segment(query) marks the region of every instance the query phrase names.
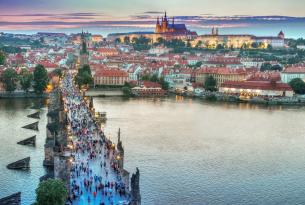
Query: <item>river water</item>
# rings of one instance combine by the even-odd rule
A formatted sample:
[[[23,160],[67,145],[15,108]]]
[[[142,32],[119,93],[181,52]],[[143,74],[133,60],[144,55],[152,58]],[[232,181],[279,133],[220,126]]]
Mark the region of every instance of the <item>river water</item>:
[[[95,98],[94,103],[96,110],[107,112],[108,119],[104,130],[112,140],[116,141],[117,130],[121,127],[121,135],[125,149],[125,168],[133,173],[138,166],[140,170],[140,182],[143,205],[159,205],[248,204],[266,204],[270,205],[287,204],[305,204],[305,119],[305,108],[291,107],[269,107],[245,104],[208,103],[197,100],[176,98],[164,99],[134,99],[126,100],[118,98]],[[28,100],[0,100],[0,147],[0,197],[22,190],[23,204],[30,204],[35,198],[34,191],[38,182],[38,177],[43,176],[44,170],[41,166],[43,158],[43,146],[45,138],[46,110],[42,110],[40,125],[41,130],[37,134],[37,147],[33,148],[17,145],[16,142],[36,132],[20,129],[25,124],[36,120],[26,118],[27,114],[35,112],[29,108],[32,102]],[[31,172],[22,172],[7,170],[5,166],[10,162],[26,156],[32,156]]]

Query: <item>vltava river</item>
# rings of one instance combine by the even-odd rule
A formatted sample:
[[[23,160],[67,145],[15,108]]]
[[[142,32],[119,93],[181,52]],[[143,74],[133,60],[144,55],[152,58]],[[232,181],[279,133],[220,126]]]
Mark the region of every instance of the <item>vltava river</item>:
[[[136,99],[126,100],[118,98],[95,98],[94,103],[97,111],[106,111],[108,120],[105,126],[105,132],[116,142],[117,129],[121,127],[121,135],[125,149],[125,169],[134,173],[135,167],[139,167],[140,171],[142,200],[142,205],[166,205],[241,204],[265,204],[269,205],[288,204],[305,204],[305,112],[305,108],[268,107],[244,104],[214,104],[188,99]],[[39,177],[43,175],[44,170],[41,166],[43,158],[43,146],[45,138],[46,110],[42,110],[42,118],[40,122],[40,130],[37,134],[38,144],[36,148],[32,148],[16,145],[17,141],[36,132],[20,129],[27,122],[35,121],[25,117],[34,111],[29,109],[31,102],[23,100],[12,101],[0,100],[0,128],[1,134],[0,165],[0,197],[21,190],[23,194],[23,205],[34,201],[35,196],[31,193],[35,190]],[[31,172],[17,172],[5,169],[6,164],[19,158],[31,156]]]

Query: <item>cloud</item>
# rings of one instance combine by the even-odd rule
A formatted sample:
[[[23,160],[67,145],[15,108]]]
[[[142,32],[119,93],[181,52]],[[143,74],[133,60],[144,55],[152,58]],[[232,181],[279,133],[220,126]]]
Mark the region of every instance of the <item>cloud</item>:
[[[129,27],[136,28],[140,31],[143,29],[152,29],[155,25],[156,21],[155,16],[147,14],[130,16],[127,20],[121,20],[117,19],[113,20],[102,20],[105,19],[102,13],[73,13],[51,14],[43,14],[37,13],[35,14],[20,14],[7,16],[3,15],[0,15],[0,29],[9,28],[30,28],[32,26],[38,29],[41,28],[61,28],[104,27],[111,28],[114,30],[117,28]],[[277,24],[286,25],[290,23],[300,23],[305,24],[305,17],[274,16],[248,16],[237,15],[233,16],[175,16],[175,23],[184,23],[193,30],[204,28],[209,28],[215,26],[225,28],[235,28],[259,25],[271,25],[277,23]]]
[[[55,17],[59,16],[76,17],[100,17],[105,15],[102,13],[91,13],[87,12],[85,13],[31,13],[13,14],[0,14],[0,16],[17,17]]]
[[[158,11],[147,11],[142,14],[156,14],[161,15],[159,14],[164,14],[164,12]]]
[[[67,13],[63,15],[72,16],[88,16],[86,17],[91,16],[102,16],[105,14],[101,13],[93,13],[86,12],[82,13]]]

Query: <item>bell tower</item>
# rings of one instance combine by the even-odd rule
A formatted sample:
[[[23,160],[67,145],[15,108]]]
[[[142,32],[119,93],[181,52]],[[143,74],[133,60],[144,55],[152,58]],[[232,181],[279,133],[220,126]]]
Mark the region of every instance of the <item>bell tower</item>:
[[[155,33],[161,33],[161,27],[159,19],[159,18],[158,16],[155,30]]]
[[[162,31],[163,33],[167,32],[168,24],[167,14],[165,10],[165,14],[164,17],[162,21]]]

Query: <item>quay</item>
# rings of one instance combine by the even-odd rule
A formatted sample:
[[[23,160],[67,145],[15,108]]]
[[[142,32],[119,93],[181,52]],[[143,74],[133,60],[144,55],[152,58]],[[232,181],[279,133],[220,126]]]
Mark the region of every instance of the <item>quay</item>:
[[[74,83],[72,74],[67,72],[59,84],[50,94],[48,112],[47,137],[45,147],[45,154],[44,165],[50,169],[49,173],[40,179],[45,180],[49,178],[61,179],[64,181],[69,192],[69,196],[66,204],[69,205],[124,205],[141,205],[141,199],[139,184],[140,174],[138,167],[130,179],[130,173],[124,169],[124,150],[121,139],[121,130],[118,131],[118,140],[116,144],[106,137],[99,123],[95,118],[95,111],[92,98],[87,99]]]

